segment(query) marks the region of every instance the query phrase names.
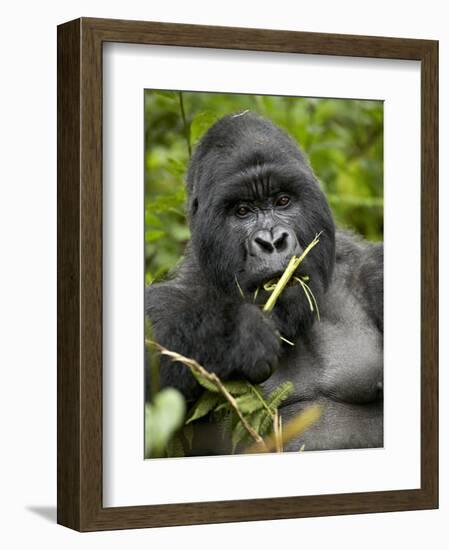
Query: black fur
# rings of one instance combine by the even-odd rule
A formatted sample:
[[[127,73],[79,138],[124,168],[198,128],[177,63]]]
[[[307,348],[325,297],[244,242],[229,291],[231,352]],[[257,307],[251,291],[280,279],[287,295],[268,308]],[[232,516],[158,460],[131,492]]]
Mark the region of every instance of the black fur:
[[[155,339],[167,348],[193,358],[225,380],[245,378],[270,390],[284,380],[292,380],[296,390],[283,409],[286,419],[312,402],[324,403],[326,412],[319,423],[303,437],[290,443],[287,450],[296,450],[303,442],[308,449],[382,446],[383,440],[382,387],[383,363],[383,249],[381,244],[371,244],[345,232],[337,232],[325,197],[306,159],[292,139],[269,121],[250,113],[224,117],[205,133],[192,158],[187,177],[188,211],[192,237],[182,264],[168,281],[147,287],[146,312],[153,324]],[[321,322],[317,321],[302,290],[296,286],[285,289],[271,314],[262,313],[260,306],[270,294],[263,290],[259,292],[256,303],[252,303],[255,289],[282,272],[292,254],[299,255],[320,231],[320,242],[306,257],[299,270],[299,275],[306,275],[320,308]],[[161,383],[179,388],[188,400],[196,398],[201,390],[186,367],[162,360]],[[282,342],[279,335],[295,342],[293,348]]]

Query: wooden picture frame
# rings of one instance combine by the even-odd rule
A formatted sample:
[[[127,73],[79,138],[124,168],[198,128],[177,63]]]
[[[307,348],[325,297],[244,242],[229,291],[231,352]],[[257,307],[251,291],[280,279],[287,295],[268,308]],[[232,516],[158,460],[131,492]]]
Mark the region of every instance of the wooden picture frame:
[[[427,40],[372,37],[115,20],[83,18],[58,26],[58,433],[58,523],[80,531],[86,531],[289,518],[437,508],[438,504],[438,263],[438,42]],[[421,61],[421,368],[421,488],[417,489],[211,502],[104,508],[102,501],[102,129],[102,44],[112,42],[357,57],[414,60]]]

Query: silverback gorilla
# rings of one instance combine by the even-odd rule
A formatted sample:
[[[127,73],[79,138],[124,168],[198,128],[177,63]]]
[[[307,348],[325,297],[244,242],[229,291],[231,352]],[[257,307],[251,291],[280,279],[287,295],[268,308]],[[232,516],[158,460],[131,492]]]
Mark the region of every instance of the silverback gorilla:
[[[187,175],[188,213],[192,236],[182,264],[168,281],[149,286],[146,291],[146,314],[152,322],[155,339],[167,348],[193,358],[223,380],[242,379],[259,384],[268,392],[286,380],[292,381],[295,389],[280,410],[284,423],[312,403],[321,403],[325,409],[319,421],[306,432],[286,445],[285,450],[298,450],[303,444],[306,450],[376,447],[383,446],[383,245],[364,241],[347,232],[336,230],[330,209],[308,162],[293,140],[269,121],[249,112],[223,117],[207,131],[195,150]],[[260,308],[270,294],[263,290],[263,284],[281,274],[292,255],[299,255],[320,231],[320,242],[305,258],[298,271],[300,275],[307,275],[320,310],[320,322],[310,309],[307,299],[299,286],[287,287],[269,315]],[[197,398],[202,390],[186,367],[161,358],[161,385],[177,387],[189,401]],[[227,452],[214,447],[209,431],[208,443],[199,454]],[[255,289],[261,288],[255,303],[243,300],[236,279],[245,294],[253,296]],[[281,340],[280,335],[295,343],[293,347]]]

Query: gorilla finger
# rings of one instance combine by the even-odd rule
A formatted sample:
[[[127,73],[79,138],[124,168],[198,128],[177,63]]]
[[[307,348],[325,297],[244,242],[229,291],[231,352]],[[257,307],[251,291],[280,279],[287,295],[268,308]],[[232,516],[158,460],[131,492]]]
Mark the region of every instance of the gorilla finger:
[[[248,369],[246,376],[249,382],[253,384],[259,384],[263,382],[269,378],[273,372],[274,368],[267,360],[261,359],[254,364],[252,368]]]

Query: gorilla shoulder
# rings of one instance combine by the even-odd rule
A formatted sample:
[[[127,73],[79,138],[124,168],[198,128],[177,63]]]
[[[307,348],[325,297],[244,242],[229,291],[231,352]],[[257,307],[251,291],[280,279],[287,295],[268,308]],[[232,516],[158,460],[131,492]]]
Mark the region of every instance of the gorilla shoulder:
[[[374,243],[364,240],[350,231],[338,230],[336,234],[336,276],[344,279],[347,286],[352,289],[364,308],[379,330],[383,333],[383,242]]]

